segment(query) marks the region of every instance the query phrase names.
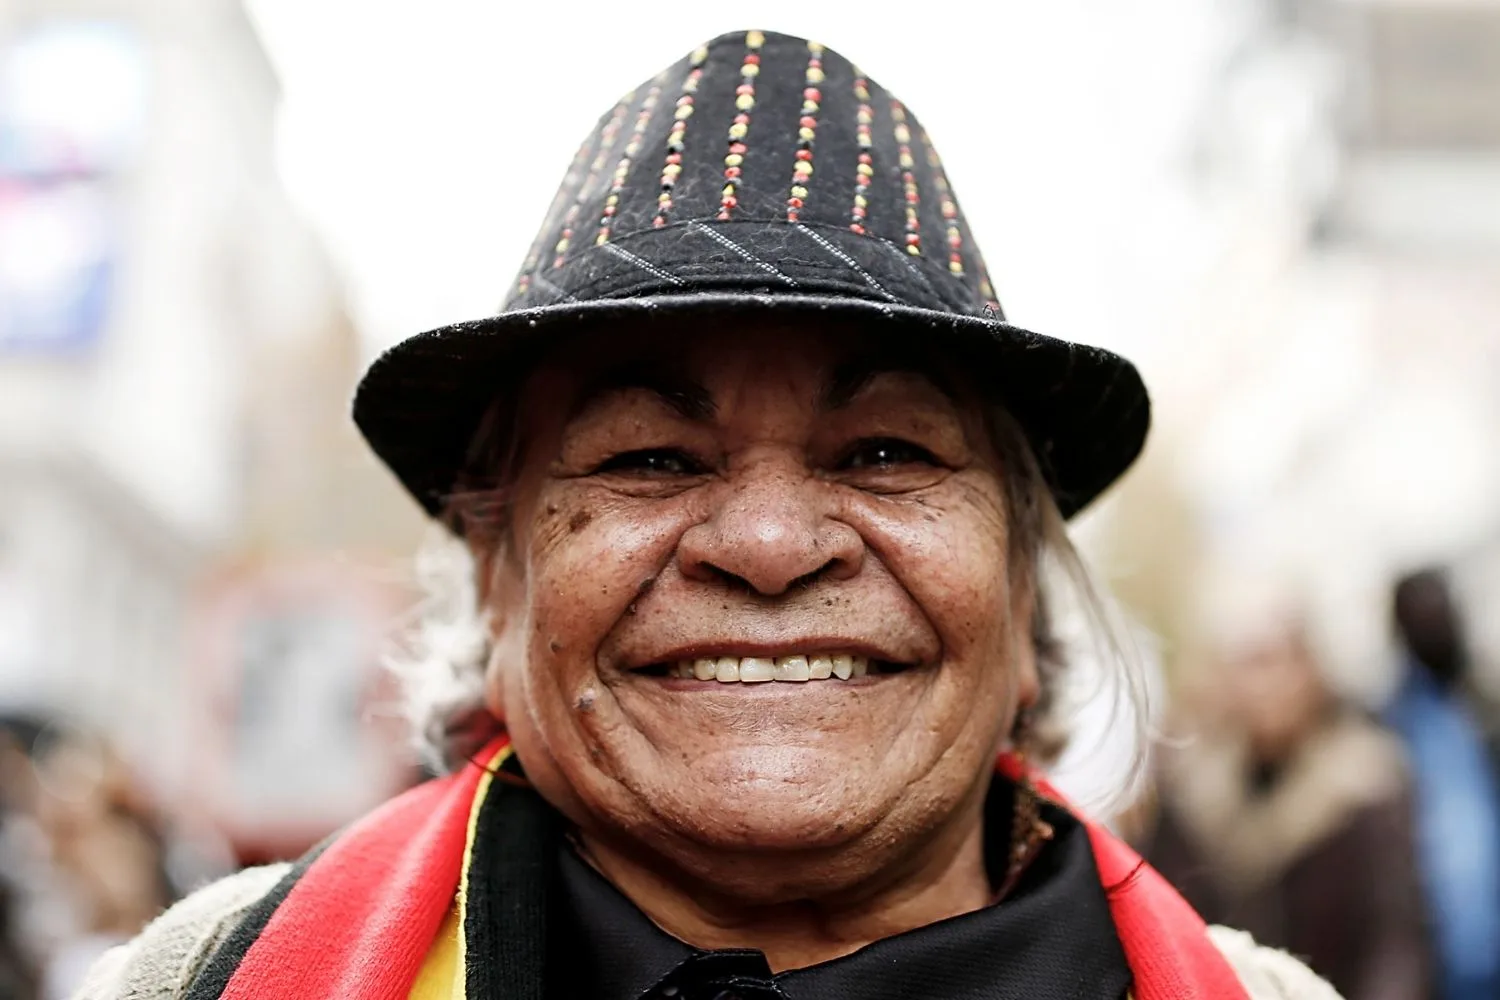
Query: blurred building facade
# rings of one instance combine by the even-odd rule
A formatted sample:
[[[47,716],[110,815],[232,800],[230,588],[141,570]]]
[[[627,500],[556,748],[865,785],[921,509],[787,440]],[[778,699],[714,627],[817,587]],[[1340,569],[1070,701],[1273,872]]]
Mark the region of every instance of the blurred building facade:
[[[1467,579],[1476,621],[1500,594],[1491,565],[1500,528],[1500,65],[1500,4],[1489,0],[1281,0],[1248,5],[1240,40],[1203,88],[1203,107],[1183,152],[1202,229],[1202,251],[1152,373],[1159,417],[1146,460],[1109,512],[1106,544],[1125,573],[1120,588],[1176,650],[1243,606],[1250,581],[1272,579],[1305,603],[1337,686],[1363,701],[1380,702],[1394,681],[1388,631],[1388,586],[1400,568],[1427,561],[1454,562]]]
[[[336,269],[279,184],[273,158],[278,82],[237,0],[14,0],[0,8],[0,704],[101,726],[161,797],[185,799],[205,755],[224,773],[235,753],[228,736],[266,683],[316,690],[322,674],[374,675],[376,634],[388,626],[400,587],[381,561],[411,545],[419,526],[415,513],[359,446],[346,407],[361,359]],[[290,650],[321,627],[302,588],[303,631],[281,627],[278,649],[305,673],[252,675],[253,648],[267,620],[287,621],[274,605],[237,598],[299,572],[316,579],[336,618],[350,600],[364,610],[345,619],[360,635],[340,659],[296,658]],[[390,791],[390,771],[364,775],[363,796],[336,804],[340,815],[314,815],[312,827],[338,822]],[[223,634],[205,645],[205,621]],[[223,609],[256,607],[231,620]]]

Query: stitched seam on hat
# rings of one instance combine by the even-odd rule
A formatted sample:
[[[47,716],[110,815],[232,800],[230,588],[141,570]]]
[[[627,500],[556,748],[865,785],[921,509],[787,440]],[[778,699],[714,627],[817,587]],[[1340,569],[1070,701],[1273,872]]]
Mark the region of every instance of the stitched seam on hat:
[[[871,239],[878,243],[897,256],[902,262],[922,283],[931,294],[940,301],[949,304],[949,300],[938,291],[921,269],[911,255],[903,251],[899,246],[884,238],[873,234],[867,234],[864,238]]]
[[[763,270],[779,278],[795,289],[798,283],[771,264],[761,259],[739,244],[711,227],[695,220],[689,224],[689,228],[703,233],[721,245],[731,250]]]
[[[761,224],[772,223],[782,226],[789,225],[782,219],[745,219],[722,222],[713,217],[705,219],[685,220],[671,223],[660,229],[639,230],[602,246],[591,246],[570,260],[567,267],[575,267],[598,251],[624,252],[623,244],[637,238],[649,238],[673,228],[691,233],[696,222],[717,228],[745,224]],[[619,280],[618,276],[605,274],[575,286],[574,293],[585,300],[601,286],[611,286]],[[831,262],[825,263],[806,258],[798,260],[799,265],[822,271],[831,277],[846,275],[848,270]],[[701,258],[701,254],[688,254],[680,258],[656,261],[663,268],[696,264]],[[608,287],[607,295],[613,297],[633,294],[645,285]],[[846,281],[841,283],[849,293],[857,293],[866,287],[863,282]],[[631,253],[632,262],[645,266],[651,263]],[[946,306],[945,300],[934,292],[933,297],[937,302]],[[663,270],[651,270],[652,274],[674,276]],[[673,283],[680,286],[688,283],[679,279]],[[697,279],[700,275],[688,275],[689,279]]]
[[[588,172],[581,182],[573,197],[572,203],[563,219],[558,239],[554,246],[554,258],[551,268],[556,271],[568,260],[568,250],[572,248],[576,251],[572,246],[572,239],[575,234],[572,227],[579,219],[583,206],[590,198],[593,186],[598,174],[604,167],[613,151],[616,138],[625,115],[634,103],[636,93],[633,89],[618,102],[607,120],[601,119],[601,125],[597,126],[598,144]]]
[[[545,277],[543,273],[539,272],[532,276],[533,280],[540,286],[543,286],[557,295],[557,301],[561,301],[576,302],[580,301],[577,297],[556,285]]]
[[[753,297],[774,299],[780,295],[794,294],[811,297],[838,297],[867,303],[880,308],[884,314],[891,315],[891,304],[879,299],[859,294],[866,290],[867,285],[844,282],[838,283],[833,287],[824,287],[803,285],[794,290],[749,289],[736,284],[734,280],[752,277],[751,271],[734,277],[723,286],[693,287],[693,293],[713,294],[718,293],[742,294]],[[643,280],[630,285],[624,285],[610,290],[608,297],[589,301],[605,304],[613,302],[624,302],[640,296],[657,294],[664,291],[658,283]],[[684,294],[673,291],[669,294]]]
[[[668,268],[696,265],[701,259],[701,254],[689,254],[677,259],[657,259],[654,263],[623,249],[635,239],[650,239],[671,229],[693,232],[701,228],[716,231],[735,226],[773,226],[790,227],[805,224],[809,229],[826,228],[843,236],[845,230],[841,227],[810,223],[791,224],[780,218],[741,218],[725,221],[711,216],[673,222],[664,227],[638,230],[618,237],[606,244],[587,247],[569,260],[567,266],[571,269],[583,264],[591,255],[605,249],[617,255],[628,254],[627,260],[680,288],[701,277],[695,274],[679,277]],[[967,302],[958,302],[940,292],[917,265],[926,258],[915,258],[901,251],[897,245],[874,235],[863,235],[860,240],[873,240],[895,256],[919,281],[939,309],[953,311],[956,317],[972,318]],[[636,289],[615,284],[619,279],[618,275],[601,274],[591,280],[572,285],[574,295],[586,302],[598,288],[605,287],[610,297],[634,294]],[[798,265],[823,272],[831,277],[849,274],[845,266],[804,257],[798,260]],[[869,287],[866,282],[850,280],[842,283],[849,292],[857,293]],[[894,301],[902,304],[905,300],[898,297]]]
[[[838,248],[804,224],[799,224],[795,227],[828,252],[841,260],[858,274],[868,284],[890,301],[898,301],[896,297],[888,291],[850,256]]]
[[[849,274],[847,270],[834,264],[825,265],[808,262],[810,267],[815,267],[825,272],[827,282],[836,288],[823,288],[806,284],[807,278],[796,290],[810,294],[837,294],[860,298],[869,287],[862,282],[840,278]],[[619,275],[601,279],[579,289],[580,293],[587,294],[605,284],[609,285],[601,301],[652,292],[652,282],[641,281],[630,284],[622,283]],[[719,273],[708,277],[722,279],[723,283],[731,284],[758,275],[763,272],[746,270],[735,274]],[[673,281],[674,287],[686,287],[702,283],[705,276],[697,275],[686,275],[686,280],[679,278]],[[670,279],[676,277],[665,272],[660,272]],[[879,304],[879,300],[871,298],[866,301]],[[689,260],[678,262],[662,262],[688,264]],[[596,301],[591,297],[582,301]]]
[[[675,286],[681,286],[685,283],[675,276],[655,266],[636,255],[612,243],[603,244],[602,249],[621,259],[633,264],[662,280],[666,281]]]

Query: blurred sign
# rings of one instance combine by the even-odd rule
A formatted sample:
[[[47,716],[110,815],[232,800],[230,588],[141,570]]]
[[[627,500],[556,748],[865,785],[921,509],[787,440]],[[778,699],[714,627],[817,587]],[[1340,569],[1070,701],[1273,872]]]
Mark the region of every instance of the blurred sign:
[[[104,326],[118,253],[118,208],[115,186],[140,139],[146,74],[143,56],[133,36],[117,25],[62,19],[35,26],[15,37],[0,54],[0,353],[75,351],[94,343]]]
[[[113,205],[96,182],[70,182],[46,185],[19,184],[0,178],[0,350],[7,353],[76,350],[96,341],[106,320],[111,278],[115,268]]]
[[[192,710],[201,732],[195,743],[203,751],[196,783],[215,822],[244,852],[270,854],[298,852],[336,827],[352,820],[404,786],[410,771],[394,706],[395,693],[380,663],[391,625],[402,609],[403,594],[378,582],[368,570],[332,557],[324,560],[264,564],[229,574],[210,591],[200,610],[198,650],[191,663]]]

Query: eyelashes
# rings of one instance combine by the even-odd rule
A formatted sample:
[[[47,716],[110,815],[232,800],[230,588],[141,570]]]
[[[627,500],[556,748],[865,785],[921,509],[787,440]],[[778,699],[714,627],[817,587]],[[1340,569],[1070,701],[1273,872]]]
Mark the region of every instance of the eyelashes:
[[[881,437],[860,440],[848,450],[836,468],[840,471],[890,468],[915,464],[934,466],[941,464],[929,450],[911,442],[897,438]]]
[[[688,477],[704,475],[711,471],[711,466],[683,449],[665,447],[625,451],[609,457],[593,469],[591,474],[623,473],[659,477]],[[889,437],[860,439],[845,451],[833,467],[833,471],[873,471],[913,465],[938,466],[942,464],[931,451],[910,441]]]
[[[632,473],[656,476],[693,476],[705,474],[708,470],[707,466],[683,450],[672,448],[655,448],[634,450],[620,453],[607,459],[593,470],[593,474],[614,473]]]

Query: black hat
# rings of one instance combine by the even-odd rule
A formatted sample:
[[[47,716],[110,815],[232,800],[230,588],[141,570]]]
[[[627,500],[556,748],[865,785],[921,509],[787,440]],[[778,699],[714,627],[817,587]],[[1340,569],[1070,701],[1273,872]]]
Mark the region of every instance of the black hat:
[[[638,316],[667,320],[713,309],[852,316],[910,337],[963,350],[978,384],[1007,406],[1032,442],[1065,517],[1077,512],[1122,474],[1141,451],[1149,424],[1149,397],[1133,365],[1112,353],[1039,335],[1005,322],[984,263],[932,144],[912,111],[846,59],[813,41],[750,30],[721,35],[622,97],[580,147],[499,314],[413,336],[376,359],[358,387],[353,416],[371,446],[429,512],[437,515],[454,486],[476,428],[504,379],[536,349],[586,325]]]

